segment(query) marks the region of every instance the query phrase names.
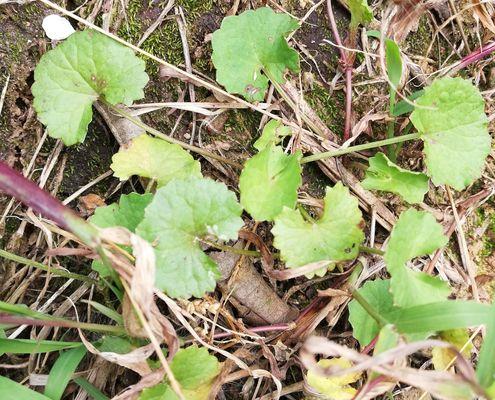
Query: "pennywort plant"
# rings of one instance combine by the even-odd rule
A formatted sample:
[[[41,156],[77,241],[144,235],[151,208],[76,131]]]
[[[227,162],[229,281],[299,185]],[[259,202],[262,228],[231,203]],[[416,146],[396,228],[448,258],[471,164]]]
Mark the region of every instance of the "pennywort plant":
[[[342,183],[327,188],[322,216],[316,220],[296,207],[303,165],[309,162],[416,139],[423,140],[426,174],[405,170],[380,151],[371,158],[363,185],[368,189],[393,192],[409,203],[420,203],[428,189],[429,179],[436,185],[448,185],[460,191],[480,177],[491,145],[482,95],[472,83],[462,78],[442,78],[434,81],[417,100],[410,119],[416,131],[409,134],[304,157],[299,150],[291,154],[283,147],[284,138],[293,134],[292,129],[277,121],[269,121],[255,146],[259,153],[244,163],[239,181],[240,199],[224,184],[202,176],[200,164],[185,149],[226,161],[230,161],[170,138],[141,123],[154,137],[143,134],[113,156],[112,166],[115,176],[123,180],[135,175],[151,180],[146,193],[123,195],[118,202],[98,209],[88,222],[83,221],[5,165],[0,163],[0,188],[79,236],[83,242],[99,248],[99,228],[122,226],[153,244],[156,259],[156,287],[175,298],[200,297],[213,290],[220,275],[218,267],[205,251],[205,245],[236,239],[243,224],[243,209],[256,220],[273,222],[274,246],[288,269],[317,264],[316,274],[323,275],[340,262],[357,259],[364,239],[364,224],[358,201]],[[355,293],[349,309],[355,337],[365,346],[388,324],[394,324],[399,332],[412,338],[425,337],[435,332],[486,323],[493,332],[493,312],[491,308],[467,302],[447,301],[451,289],[442,280],[411,268],[408,264],[414,258],[429,254],[448,243],[441,226],[430,213],[409,208],[401,214],[391,233],[384,257],[391,279],[370,281]],[[47,127],[49,135],[70,145],[82,142],[92,117],[92,103],[100,100],[108,105],[129,104],[143,97],[143,89],[148,80],[143,62],[129,50],[103,35],[92,31],[77,32],[43,56],[35,71],[34,106],[39,118]],[[268,7],[226,18],[212,37],[213,62],[217,70],[217,80],[231,93],[239,94],[251,101],[263,101],[270,81],[280,90],[288,72],[299,72],[299,55],[287,44],[286,36],[298,28],[298,23],[288,15],[276,13]],[[171,367],[184,390],[205,391],[218,373],[217,361],[204,350],[190,347],[179,352],[174,360],[184,359]],[[493,384],[493,366],[487,361],[494,345],[485,345],[479,377],[485,389]],[[168,398],[171,387],[166,382],[141,393],[141,399]],[[109,264],[98,260],[92,266],[103,277],[118,281]],[[353,25],[365,2],[352,12],[356,1],[350,1]],[[209,367],[195,370],[197,356]],[[125,118],[137,123],[132,117],[114,108]],[[461,314],[466,318],[454,318],[452,312]],[[417,324],[419,317],[430,322]],[[394,85],[401,77],[394,76]]]

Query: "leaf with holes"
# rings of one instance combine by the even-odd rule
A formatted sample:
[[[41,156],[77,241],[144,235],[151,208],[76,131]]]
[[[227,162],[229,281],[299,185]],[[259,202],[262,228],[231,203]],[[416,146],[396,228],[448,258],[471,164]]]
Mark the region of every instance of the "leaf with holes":
[[[241,204],[253,217],[256,221],[271,221],[286,207],[293,209],[295,207],[297,199],[297,190],[301,183],[301,167],[300,165],[301,153],[299,152],[293,155],[287,155],[280,146],[269,145],[259,153],[247,161],[240,176],[239,185],[241,196]]]
[[[189,153],[176,144],[172,144],[160,139],[143,134],[134,139],[128,148],[121,148],[112,158],[112,163],[111,167],[114,172],[115,176],[122,180],[128,180],[132,175],[136,175],[156,180],[159,187],[164,185],[173,179],[181,179],[191,177],[202,177],[200,163],[193,158]]]
[[[61,139],[67,145],[84,142],[88,125],[92,118],[92,103],[101,98],[113,105],[120,103],[130,105],[134,100],[141,99],[144,95],[143,89],[148,81],[144,61],[137,58],[131,50],[104,35],[94,31],[88,30],[74,33],[65,41],[43,55],[34,72],[35,81],[32,87],[34,99],[33,105],[41,122],[46,125],[50,136]]]
[[[239,94],[251,101],[263,101],[268,85],[268,80],[273,79],[281,84],[284,80],[283,75],[287,69],[295,72],[299,72],[299,57],[297,52],[289,47],[285,37],[299,27],[297,21],[288,15],[281,13],[276,13],[268,7],[264,7],[254,10],[248,10],[237,16],[230,16],[223,19],[220,29],[214,32],[212,36],[212,45],[213,49],[212,60],[217,70],[216,79],[221,84],[231,93]]]
[[[424,143],[424,150],[428,174],[436,185],[446,184],[451,186],[457,190],[461,190],[481,176],[485,160],[491,149],[491,138],[487,129],[488,120],[484,111],[484,100],[477,87],[468,81],[461,78],[451,78],[447,77],[434,81],[432,85],[426,88],[423,95],[417,100],[417,106],[411,115],[410,119],[419,132]]]
[[[410,203],[419,203],[423,201],[424,196],[428,191],[428,177],[421,173],[409,171],[398,166],[387,158],[383,153],[377,153],[375,156],[369,159],[369,167],[366,172],[366,178],[362,183],[363,187],[367,189],[387,191],[400,195],[405,200]]]
[[[285,261],[288,268],[295,268],[321,261],[326,261],[330,264],[335,262],[353,259],[358,255],[359,245],[365,238],[361,228],[362,216],[358,206],[358,200],[349,194],[349,190],[339,182],[332,188],[327,188],[325,199],[325,208],[322,218],[316,222],[306,222],[299,211],[286,208],[275,218],[275,224],[272,230],[274,237],[274,246],[281,251],[281,258]]]
[[[203,178],[191,178],[183,180],[174,180],[157,190],[153,200],[145,211],[145,217],[135,232],[155,245],[156,261],[156,286],[173,297],[188,298],[192,296],[202,297],[206,291],[213,291],[220,275],[216,263],[202,251],[200,239],[213,236],[221,240],[236,239],[243,222],[240,217],[242,210],[236,199],[234,193],[230,192],[224,184]]]
[[[443,233],[442,226],[436,222],[433,216],[426,212],[409,209],[401,214],[391,233],[390,240],[384,258],[391,277],[391,291],[393,295],[395,305],[406,307],[442,301],[451,293],[448,285],[437,277],[434,277],[423,272],[414,271],[406,265],[408,261],[416,257],[429,254],[447,243],[447,238]]]

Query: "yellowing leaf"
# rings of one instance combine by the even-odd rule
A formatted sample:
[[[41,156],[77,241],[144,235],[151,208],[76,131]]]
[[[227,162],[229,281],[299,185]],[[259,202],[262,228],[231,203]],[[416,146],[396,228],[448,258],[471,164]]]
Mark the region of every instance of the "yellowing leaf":
[[[307,382],[314,390],[327,399],[332,400],[351,400],[356,394],[357,390],[349,385],[356,382],[362,377],[360,372],[350,374],[334,376],[328,376],[320,375],[318,371],[309,370],[307,373]],[[323,359],[318,362],[318,367],[325,368],[335,367],[341,369],[351,368],[353,366],[351,362],[342,358],[335,358],[331,359]]]
[[[150,137],[144,133],[133,140],[131,144],[128,148],[121,148],[112,158],[112,163],[111,167],[114,172],[115,176],[123,180],[127,180],[133,175],[149,178],[156,180],[159,187],[164,185],[173,179],[179,179],[191,177],[201,177],[201,170],[199,162],[194,159],[189,153],[178,145],[169,143],[161,139]]]
[[[440,332],[440,339],[453,345],[460,351],[466,345],[465,349],[461,353],[464,357],[469,358],[473,345],[469,341],[469,334],[467,329],[454,329],[452,330]],[[445,370],[454,364],[452,362],[456,356],[456,354],[452,349],[440,347],[434,347],[432,350],[432,361],[436,370]]]

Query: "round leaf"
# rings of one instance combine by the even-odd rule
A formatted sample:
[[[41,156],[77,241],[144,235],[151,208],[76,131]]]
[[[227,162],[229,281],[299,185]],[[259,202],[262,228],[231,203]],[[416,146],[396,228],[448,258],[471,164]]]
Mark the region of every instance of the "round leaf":
[[[268,146],[262,151],[247,161],[241,174],[239,184],[241,195],[241,205],[258,221],[271,221],[282,211],[283,207],[294,208],[297,200],[297,190],[301,183],[300,153],[293,155],[286,155],[280,146]]]
[[[112,163],[111,167],[114,172],[115,176],[122,180],[127,180],[133,175],[154,179],[157,181],[159,187],[164,185],[174,178],[178,179],[191,177],[201,177],[201,168],[199,162],[193,158],[190,154],[178,145],[169,143],[161,139],[151,137],[145,134],[143,134],[134,139],[128,148],[121,148],[112,158]]]
[[[61,139],[67,145],[84,142],[88,125],[92,118],[92,105],[100,96],[112,104],[122,103],[128,105],[144,96],[143,88],[148,81],[144,62],[135,56],[131,50],[104,35],[94,31],[87,30],[74,33],[60,45],[44,54],[37,66],[34,73],[35,82],[32,87],[34,99],[33,105],[41,122],[46,125],[50,136]]]
[[[206,291],[213,291],[220,275],[216,263],[201,250],[199,239],[209,236],[214,236],[222,240],[235,239],[244,222],[240,217],[242,210],[233,193],[222,183],[202,178],[191,178],[184,180],[174,180],[157,191],[151,204],[146,208],[144,219],[135,232],[155,245],[156,261],[156,286],[173,297],[188,298],[192,296],[202,297]]]
[[[230,16],[223,19],[220,29],[214,32],[212,38],[212,45],[213,49],[212,60],[217,70],[216,79],[221,84],[231,93],[239,94],[251,101],[262,101],[268,86],[268,79],[261,71],[266,72],[278,82],[283,82],[283,74],[287,68],[294,72],[299,71],[299,57],[297,52],[288,46],[285,36],[299,27],[298,22],[286,14],[278,13],[267,7],[254,10],[248,10],[237,16]]]
[[[424,151],[429,175],[436,185],[447,184],[460,191],[481,176],[485,160],[490,151],[491,145],[491,138],[487,129],[487,118],[484,112],[484,101],[478,89],[468,81],[461,78],[451,78],[447,77],[435,81],[416,102],[418,106],[411,115],[410,119],[419,132],[424,143]]]
[[[355,258],[359,250],[359,244],[365,239],[361,228],[362,216],[358,206],[358,200],[349,194],[349,190],[339,182],[332,188],[327,188],[324,213],[321,219],[314,223],[305,221],[299,211],[286,208],[275,218],[275,224],[272,230],[274,237],[274,246],[281,251],[281,256],[288,268],[295,268],[321,261],[336,262]]]

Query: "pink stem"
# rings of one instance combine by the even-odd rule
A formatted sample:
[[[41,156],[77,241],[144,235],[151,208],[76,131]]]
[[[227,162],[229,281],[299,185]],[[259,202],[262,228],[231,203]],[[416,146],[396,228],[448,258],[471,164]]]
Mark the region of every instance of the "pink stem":
[[[249,328],[248,331],[249,332],[253,333],[264,332],[283,331],[289,329],[291,325],[284,323],[280,323],[282,324],[277,324],[265,326],[261,326]],[[222,333],[217,333],[212,336],[216,339],[218,339],[232,336],[235,334],[232,332],[220,332]]]
[[[480,60],[484,58],[488,55],[495,51],[495,42],[491,42],[485,46],[483,46],[467,56],[463,58],[459,64],[450,72],[453,74],[473,63]]]
[[[343,47],[343,43],[341,39],[333,12],[331,0],[327,0],[327,8],[331,29],[336,43],[339,49],[340,55],[340,61],[345,73],[346,83],[346,97],[345,116],[344,135],[343,137],[344,141],[349,140],[351,133],[351,125],[352,103],[352,77],[353,67]]]

